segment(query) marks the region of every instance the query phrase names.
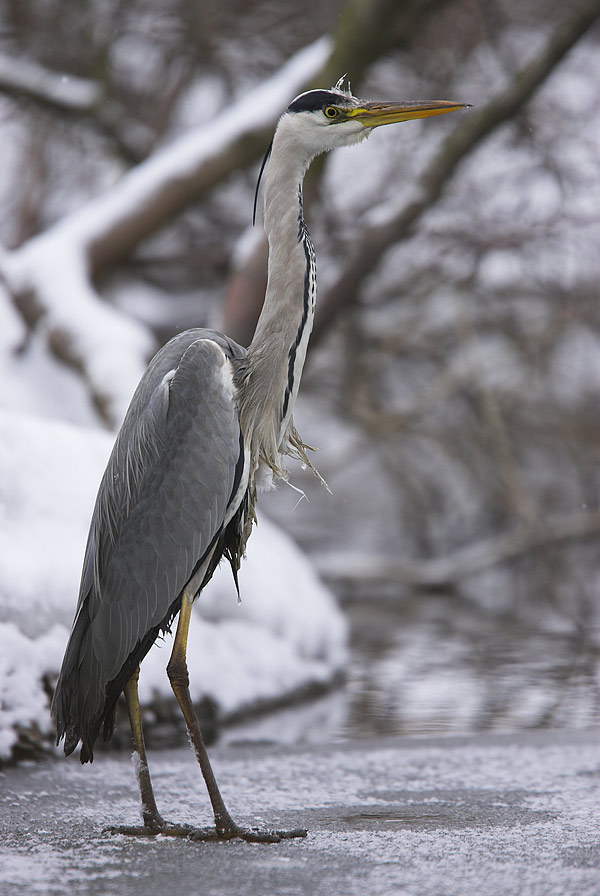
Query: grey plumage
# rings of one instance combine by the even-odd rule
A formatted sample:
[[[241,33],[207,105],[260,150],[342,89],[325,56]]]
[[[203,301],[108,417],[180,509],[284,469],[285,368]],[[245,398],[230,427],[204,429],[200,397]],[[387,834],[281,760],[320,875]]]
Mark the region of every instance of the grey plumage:
[[[220,557],[227,552],[236,570],[243,550],[241,532],[245,523],[234,515],[245,508],[241,497],[225,530],[226,514],[243,473],[244,455],[237,409],[225,382],[239,369],[247,351],[216,331],[195,329],[174,338],[154,357],[137,389],[118,436],[99,489],[87,543],[77,611],[54,701],[59,738],[65,732],[65,752],[70,754],[82,738],[82,762],[93,758],[93,744],[102,725],[106,737],[113,731],[115,703],[126,682],[161,631],[166,631],[179,608],[182,590],[198,570],[207,567],[199,579],[198,589],[208,579]],[[209,563],[218,545],[219,556]]]
[[[160,833],[190,837],[190,827],[167,824],[158,813],[146,760],[137,689],[138,667],[157,637],[180,615],[167,673],[185,720],[210,796],[217,826],[213,836],[265,842],[305,835],[305,830],[262,832],[237,826],[227,811],[214,777],[191,701],[186,660],[187,637],[192,603],[224,556],[230,562],[237,584],[237,572],[252,525],[259,473],[286,478],[282,455],[292,455],[310,464],[292,417],[315,312],[316,276],[314,249],[303,219],[302,182],[307,168],[315,154],[360,141],[377,125],[459,109],[454,103],[398,104],[363,103],[338,86],[329,91],[309,91],[294,100],[276,128],[265,183],[265,228],[269,242],[268,282],[263,308],[248,352],[217,331],[196,329],[174,337],[152,360],[133,397],[102,480],[93,513],[85,555],[77,611],[54,696],[58,741],[64,736],[67,755],[82,741],[81,762],[91,761],[96,737],[113,733],[116,699],[124,691],[130,717],[142,803],[143,829],[118,829],[128,833]],[[194,839],[214,838],[207,829],[192,829]]]

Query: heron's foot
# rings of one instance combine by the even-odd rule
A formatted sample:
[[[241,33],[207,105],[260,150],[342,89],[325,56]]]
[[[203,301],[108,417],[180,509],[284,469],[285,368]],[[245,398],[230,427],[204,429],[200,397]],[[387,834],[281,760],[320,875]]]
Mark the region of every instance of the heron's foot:
[[[187,839],[194,841],[224,841],[238,839],[255,843],[277,843],[284,839],[303,838],[307,837],[307,830],[303,828],[288,830],[262,830],[258,828],[248,828],[234,824],[223,830],[219,830],[215,827],[197,827],[187,824],[174,824],[163,821],[161,826],[154,825],[122,826],[109,827],[105,829],[108,833],[142,837],[151,837],[159,835]]]
[[[263,830],[259,828],[246,828],[235,823],[222,830],[216,829],[208,829],[215,834],[215,839],[220,840],[225,840],[240,839],[247,842],[260,843],[277,843],[284,839],[307,838],[307,829],[301,828],[289,830]],[[199,829],[201,834],[199,838],[193,833],[190,839],[205,839],[202,835],[203,829]],[[212,836],[207,839],[213,839]]]

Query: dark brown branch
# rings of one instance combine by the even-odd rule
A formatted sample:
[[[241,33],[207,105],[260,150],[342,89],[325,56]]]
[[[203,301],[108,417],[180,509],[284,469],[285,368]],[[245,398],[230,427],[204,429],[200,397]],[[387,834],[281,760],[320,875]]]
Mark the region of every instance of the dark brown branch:
[[[349,0],[342,11],[334,36],[334,49],[329,60],[309,86],[316,88],[333,85],[346,71],[354,84],[358,84],[363,78],[368,67],[401,43],[409,44],[418,26],[422,25],[433,10],[447,4],[451,0],[405,0],[401,3],[396,0]]]
[[[556,28],[540,53],[514,77],[504,91],[481,108],[465,116],[463,121],[447,139],[422,175],[418,185],[420,194],[394,218],[388,222],[368,228],[345,254],[346,264],[340,276],[320,301],[315,324],[313,342],[326,332],[338,312],[356,299],[361,283],[375,268],[386,251],[393,245],[409,235],[420,218],[436,201],[458,165],[475,147],[498,127],[519,112],[566,54],[597,20],[600,14],[600,0],[588,0],[577,8],[564,23]]]

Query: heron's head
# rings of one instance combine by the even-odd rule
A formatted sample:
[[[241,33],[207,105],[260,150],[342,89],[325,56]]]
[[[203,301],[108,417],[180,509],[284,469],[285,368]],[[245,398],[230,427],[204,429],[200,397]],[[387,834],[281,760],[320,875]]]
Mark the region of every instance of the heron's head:
[[[288,139],[296,141],[311,157],[335,148],[355,144],[368,136],[375,127],[408,120],[443,114],[463,108],[465,104],[442,100],[419,102],[365,102],[353,96],[351,92],[342,88],[343,78],[334,88],[313,90],[302,93],[291,102],[280,123],[280,128],[285,131]]]
[[[359,142],[370,134],[374,128],[387,124],[442,114],[464,108],[467,104],[443,100],[395,102],[365,102],[352,95],[350,89],[343,89],[344,77],[330,90],[321,89],[306,91],[295,98],[280,119],[272,142],[263,161],[256,189],[253,220],[255,220],[256,206],[260,179],[273,149],[272,183],[277,184],[282,170],[300,180],[313,157],[336,148],[352,145]]]

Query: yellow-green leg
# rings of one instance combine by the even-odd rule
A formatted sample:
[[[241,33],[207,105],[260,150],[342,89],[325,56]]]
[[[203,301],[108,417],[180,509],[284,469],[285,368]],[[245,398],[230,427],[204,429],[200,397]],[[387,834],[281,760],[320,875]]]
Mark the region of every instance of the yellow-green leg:
[[[197,829],[188,835],[193,839],[224,839],[239,838],[254,842],[277,842],[284,838],[305,837],[307,832],[303,829],[288,831],[261,831],[242,827],[235,823],[226,807],[217,784],[206,749],[189,691],[189,678],[186,659],[187,642],[193,602],[184,592],[172,654],[167,669],[172,688],[184,716],[191,741],[205,781],[215,817],[216,830]]]
[[[128,682],[124,690],[133,740],[135,769],[140,791],[142,806],[142,817],[146,828],[153,833],[159,832],[165,824],[157,809],[149,771],[147,761],[138,694],[139,666]]]
[[[238,838],[251,842],[274,843],[286,838],[306,837],[306,829],[262,831],[243,827],[234,822],[225,805],[215,778],[189,692],[189,678],[186,659],[187,643],[193,601],[184,592],[172,653],[167,667],[167,671],[173,691],[184,716],[189,735],[207,787],[215,819],[215,828],[199,828],[186,824],[175,824],[164,821],[157,809],[148,768],[141,721],[138,693],[139,668],[128,682],[124,691],[127,704],[135,751],[137,755],[136,768],[142,803],[143,827],[124,826],[108,829],[112,832],[138,836],[150,836],[158,834],[195,840],[224,840]]]
[[[110,827],[106,830],[112,833],[118,833],[139,836],[151,836],[162,832],[166,826],[157,808],[148,767],[141,718],[138,691],[139,666],[125,686],[124,691],[133,740],[135,769],[141,796],[142,808],[143,827],[137,826],[124,826]]]

